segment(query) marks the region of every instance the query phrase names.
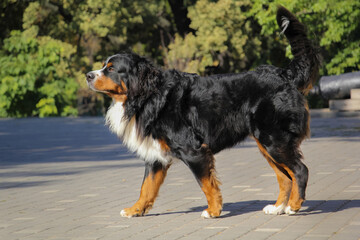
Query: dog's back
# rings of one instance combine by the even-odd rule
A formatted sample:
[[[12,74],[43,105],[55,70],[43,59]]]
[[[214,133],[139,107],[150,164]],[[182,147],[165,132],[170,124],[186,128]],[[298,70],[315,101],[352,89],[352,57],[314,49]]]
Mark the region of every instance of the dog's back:
[[[293,14],[283,7],[279,7],[277,14],[278,23],[282,31],[289,40],[294,58],[286,68],[280,68],[269,65],[260,66],[252,71],[235,74],[226,74],[195,78],[184,78],[178,81],[192,81],[186,86],[187,98],[187,106],[183,107],[179,117],[184,118],[196,131],[195,139],[199,139],[198,146],[204,143],[208,144],[212,152],[216,153],[241,141],[249,135],[267,142],[276,135],[279,140],[292,141],[299,143],[309,134],[309,114],[306,101],[304,96],[316,80],[319,66],[319,57],[306,34],[305,27]],[[168,110],[173,109],[173,105],[167,105]]]

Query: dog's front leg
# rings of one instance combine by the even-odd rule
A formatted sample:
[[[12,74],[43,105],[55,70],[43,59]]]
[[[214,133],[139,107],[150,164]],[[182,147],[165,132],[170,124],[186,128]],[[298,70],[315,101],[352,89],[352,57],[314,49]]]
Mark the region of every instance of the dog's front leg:
[[[221,213],[222,209],[222,197],[219,186],[221,184],[216,175],[215,164],[215,159],[211,151],[207,145],[203,144],[201,148],[200,154],[189,159],[185,162],[190,168],[194,174],[202,189],[207,199],[208,204],[208,208],[202,212],[201,217],[206,218],[210,218],[219,217]]]
[[[132,207],[123,209],[119,214],[123,217],[127,217],[142,216],[148,212],[151,209],[158,194],[160,187],[164,180],[168,169],[171,165],[165,166],[158,162],[152,163],[145,163],[145,170],[144,179],[142,185],[139,199]]]

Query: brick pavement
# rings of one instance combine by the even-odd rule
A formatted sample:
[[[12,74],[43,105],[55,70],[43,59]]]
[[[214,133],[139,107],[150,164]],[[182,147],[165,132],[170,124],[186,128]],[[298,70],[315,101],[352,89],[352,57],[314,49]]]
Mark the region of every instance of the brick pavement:
[[[206,207],[206,200],[190,171],[181,162],[172,166],[164,183],[154,207],[146,217],[128,219],[120,217],[119,212],[122,208],[130,206],[137,200],[144,171],[143,162],[123,148],[115,136],[109,133],[101,118],[0,119],[0,239],[8,240],[17,239],[55,239],[59,240],[72,239],[76,240],[95,239],[283,239],[360,239],[360,116],[329,118],[313,118],[311,123],[312,138],[304,142],[302,147],[310,174],[306,201],[300,212],[294,216],[270,216],[262,214],[262,208],[276,200],[278,188],[275,175],[259,152],[255,144],[250,140],[230,150],[225,150],[216,156],[218,173],[223,183],[221,187],[224,200],[224,209],[220,218],[204,220],[200,218],[201,211]]]

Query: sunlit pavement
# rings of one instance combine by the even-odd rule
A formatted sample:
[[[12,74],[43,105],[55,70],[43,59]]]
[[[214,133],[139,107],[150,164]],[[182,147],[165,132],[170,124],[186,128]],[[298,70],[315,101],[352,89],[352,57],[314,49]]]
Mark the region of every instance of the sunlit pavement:
[[[262,211],[263,207],[276,201],[278,190],[275,174],[260,153],[253,141],[249,140],[230,150],[225,150],[216,156],[217,171],[222,183],[222,190],[224,205],[221,217],[214,219],[204,219],[200,217],[202,210],[206,208],[206,200],[190,170],[180,162],[171,167],[153,209],[145,217],[131,218],[121,218],[119,213],[123,208],[131,206],[138,198],[144,171],[143,162],[126,150],[116,136],[112,135],[105,126],[103,118],[0,119],[0,239],[6,240],[17,239],[162,239],[230,239],[360,239],[360,115],[349,117],[334,117],[328,114],[328,118],[313,117],[311,122],[312,138],[303,143],[302,148],[306,164],[310,171],[307,193],[307,200],[298,214],[293,216],[279,215],[265,215]]]

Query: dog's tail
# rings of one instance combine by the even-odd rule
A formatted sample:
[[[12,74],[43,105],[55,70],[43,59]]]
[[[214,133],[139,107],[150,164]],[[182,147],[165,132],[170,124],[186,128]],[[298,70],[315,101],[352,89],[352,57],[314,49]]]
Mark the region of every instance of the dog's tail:
[[[277,13],[277,22],[282,31],[281,33],[284,33],[290,43],[292,53],[294,58],[287,68],[287,72],[288,76],[297,86],[299,91],[306,95],[312,86],[317,79],[320,65],[320,58],[316,50],[312,45],[310,41],[307,37],[305,26],[289,11],[285,8],[279,5]]]

